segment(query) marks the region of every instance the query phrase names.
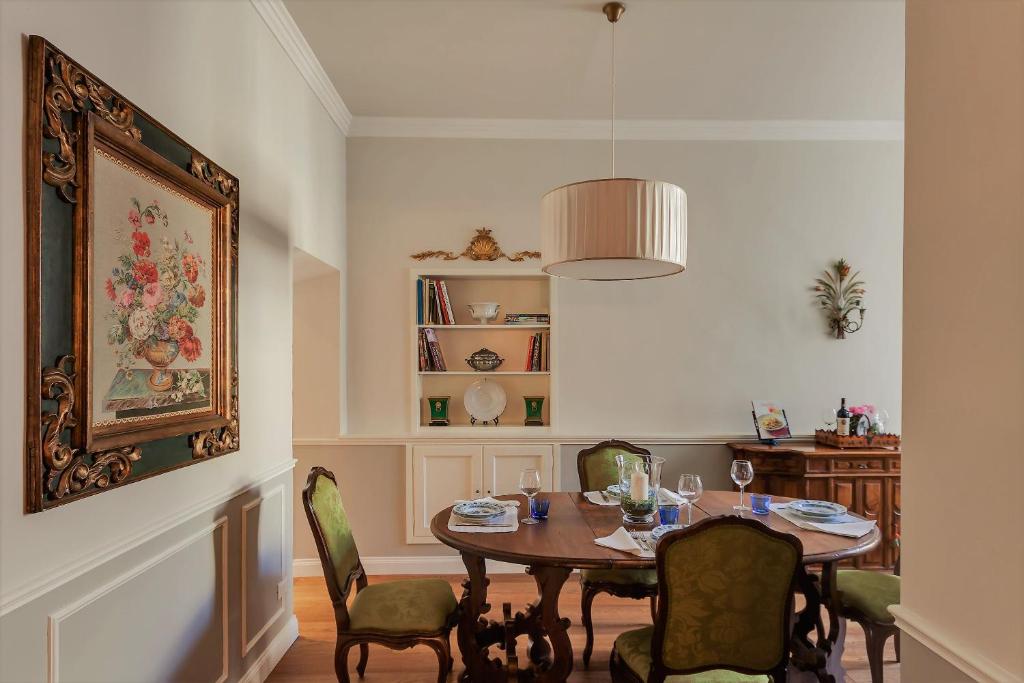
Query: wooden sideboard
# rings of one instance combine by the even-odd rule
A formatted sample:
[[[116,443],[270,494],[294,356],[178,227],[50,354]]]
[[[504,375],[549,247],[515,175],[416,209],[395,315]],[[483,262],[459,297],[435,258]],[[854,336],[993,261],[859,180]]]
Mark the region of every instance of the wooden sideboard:
[[[799,498],[826,500],[840,503],[856,513],[877,521],[883,537],[879,547],[853,560],[853,566],[866,569],[885,569],[894,567],[898,553],[893,541],[898,537],[900,505],[900,475],[901,451],[897,449],[872,448],[840,449],[806,442],[773,446],[756,443],[728,443],[734,459],[751,460],[755,474],[754,481],[747,487],[748,491]]]

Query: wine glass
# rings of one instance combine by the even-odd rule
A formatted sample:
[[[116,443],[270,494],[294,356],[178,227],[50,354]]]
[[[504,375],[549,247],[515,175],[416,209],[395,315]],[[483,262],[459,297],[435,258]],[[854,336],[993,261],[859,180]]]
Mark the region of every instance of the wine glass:
[[[730,475],[734,483],[740,488],[739,497],[739,505],[733,507],[734,510],[743,511],[752,509],[743,503],[744,487],[754,479],[754,471],[751,463],[747,460],[734,460],[732,464]]]
[[[824,423],[826,430],[834,430],[836,426],[837,417],[835,408],[826,408],[822,410],[821,417],[823,423]]]
[[[528,511],[532,510],[532,502],[534,497],[541,489],[541,480],[539,471],[534,468],[527,468],[521,471],[519,487],[523,494],[527,496],[528,500]],[[538,520],[534,519],[529,512],[526,517],[520,520],[524,524],[537,524]]]
[[[886,426],[889,424],[890,418],[889,412],[883,408],[877,410],[874,423],[879,434],[885,433]]]
[[[693,504],[701,498],[703,491],[703,486],[702,481],[699,475],[691,474],[682,474],[679,479],[677,491],[680,496],[684,499],[687,509],[687,526],[692,525],[692,510]]]

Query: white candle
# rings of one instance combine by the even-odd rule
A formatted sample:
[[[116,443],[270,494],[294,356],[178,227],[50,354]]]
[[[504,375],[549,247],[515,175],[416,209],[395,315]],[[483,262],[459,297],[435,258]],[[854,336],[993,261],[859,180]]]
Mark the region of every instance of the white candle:
[[[647,500],[649,493],[649,477],[647,473],[642,471],[635,471],[631,473],[630,486],[630,496],[634,501]]]

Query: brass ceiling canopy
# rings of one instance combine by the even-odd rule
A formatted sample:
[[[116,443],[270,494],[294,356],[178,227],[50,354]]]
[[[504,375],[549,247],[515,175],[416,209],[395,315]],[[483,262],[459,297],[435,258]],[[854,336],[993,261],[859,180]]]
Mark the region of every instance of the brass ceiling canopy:
[[[603,6],[602,10],[609,22],[616,23],[621,18],[625,11],[625,4],[618,2],[608,2]]]

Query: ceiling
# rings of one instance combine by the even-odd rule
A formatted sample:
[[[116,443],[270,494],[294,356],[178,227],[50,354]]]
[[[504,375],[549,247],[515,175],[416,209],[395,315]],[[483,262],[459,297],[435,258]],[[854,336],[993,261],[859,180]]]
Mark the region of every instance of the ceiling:
[[[287,7],[351,112],[357,116],[472,118],[595,119],[609,115],[610,26],[601,12],[602,1],[570,0],[284,0]],[[625,118],[756,120],[765,119],[899,120],[903,118],[904,6],[900,0],[626,0],[627,10],[617,30],[618,116]]]

